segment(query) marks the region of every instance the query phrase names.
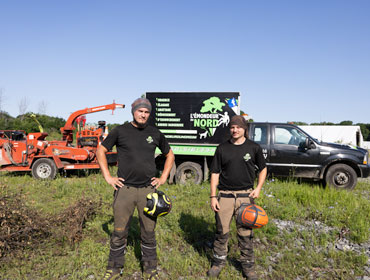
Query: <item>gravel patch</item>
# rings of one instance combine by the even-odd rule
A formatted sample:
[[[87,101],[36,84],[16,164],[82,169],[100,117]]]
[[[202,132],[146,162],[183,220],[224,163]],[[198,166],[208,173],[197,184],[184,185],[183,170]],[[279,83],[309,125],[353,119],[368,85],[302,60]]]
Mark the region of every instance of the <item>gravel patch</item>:
[[[319,251],[327,250],[332,249],[345,252],[352,251],[358,254],[362,254],[364,252],[368,258],[367,263],[364,268],[365,272],[364,276],[356,278],[358,280],[370,280],[370,240],[361,244],[353,243],[344,236],[348,233],[348,229],[341,229],[330,227],[319,221],[307,221],[302,224],[294,223],[296,222],[273,219],[272,222],[275,223],[280,232],[287,231],[285,232],[302,231],[310,231],[314,230],[315,232],[322,233],[327,233],[334,232],[338,233],[338,237],[334,243],[325,248],[322,247],[316,248]],[[303,244],[303,240],[297,239],[295,245],[297,247],[305,248]],[[272,257],[270,261],[277,262],[280,257],[280,253],[279,253]]]

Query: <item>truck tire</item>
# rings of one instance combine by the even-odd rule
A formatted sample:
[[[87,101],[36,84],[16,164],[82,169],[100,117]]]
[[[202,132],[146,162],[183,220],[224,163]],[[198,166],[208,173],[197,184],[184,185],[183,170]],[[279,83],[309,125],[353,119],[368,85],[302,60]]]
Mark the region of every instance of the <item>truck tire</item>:
[[[326,184],[335,188],[340,189],[352,190],[355,186],[357,182],[357,175],[353,168],[348,165],[344,164],[336,164],[328,168],[328,170],[325,179]]]
[[[32,167],[32,176],[37,179],[48,179],[52,180],[56,177],[57,169],[55,164],[53,160],[48,158],[43,158],[36,160]]]
[[[203,172],[200,164],[188,161],[189,162],[184,162],[179,165],[176,169],[176,176],[175,174],[176,183],[180,185],[195,184],[201,184],[203,177]]]

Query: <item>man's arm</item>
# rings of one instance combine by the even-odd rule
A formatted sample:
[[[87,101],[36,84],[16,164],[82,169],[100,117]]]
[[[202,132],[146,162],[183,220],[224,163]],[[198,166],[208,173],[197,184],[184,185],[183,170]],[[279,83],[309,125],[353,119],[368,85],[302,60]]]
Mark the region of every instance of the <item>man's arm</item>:
[[[267,174],[267,168],[265,167],[264,169],[260,171],[258,178],[258,183],[256,188],[250,193],[249,197],[256,198],[258,198],[261,190],[266,178]]]
[[[220,174],[218,173],[213,173],[211,174],[210,191],[211,207],[213,211],[218,212],[220,208],[217,198],[217,194],[216,194],[218,183],[219,185],[219,178]]]
[[[124,186],[123,182],[125,182],[123,178],[116,177],[112,177],[109,171],[106,157],[106,153],[109,151],[102,145],[100,145],[97,150],[97,154],[96,154],[99,165],[102,172],[103,176],[108,184],[110,184],[116,191],[118,186],[120,188]]]
[[[161,178],[154,177],[150,180],[152,180],[151,183],[153,187],[154,185],[156,189],[161,185],[165,183],[169,175],[173,165],[175,157],[171,149],[170,149],[168,153],[165,156],[166,158],[163,171],[160,177]]]

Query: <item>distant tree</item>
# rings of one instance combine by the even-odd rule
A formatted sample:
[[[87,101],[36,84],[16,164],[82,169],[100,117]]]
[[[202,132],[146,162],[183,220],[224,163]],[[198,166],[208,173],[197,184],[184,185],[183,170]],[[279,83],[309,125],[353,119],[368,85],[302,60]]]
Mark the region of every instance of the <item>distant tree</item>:
[[[8,129],[15,129],[22,130],[26,131],[26,133],[34,132],[38,132],[39,130],[38,124],[29,116],[33,113],[25,113],[27,114],[17,116],[13,121]],[[65,120],[61,118],[48,116],[46,115],[36,115],[36,117],[39,122],[42,126],[45,132],[49,133],[58,132],[60,131],[60,127],[64,126],[65,122]]]
[[[1,113],[0,111],[0,129],[8,130],[11,129],[14,118],[10,116],[7,112],[2,111]]]
[[[299,121],[290,121],[292,122],[287,122],[295,125],[309,125],[307,123]]]
[[[1,114],[3,111],[4,101],[5,99],[4,92],[2,88],[0,88],[0,116],[1,118]]]
[[[370,141],[370,124],[360,123],[355,124],[359,126],[360,126],[361,132],[363,136],[363,139],[366,141]]]
[[[330,122],[322,122],[318,123],[312,123],[309,125],[336,125],[334,123]]]
[[[107,124],[107,125],[109,132],[114,128],[122,124],[115,123],[113,124]],[[128,121],[125,121],[125,123],[128,123]]]
[[[62,119],[64,118],[57,117],[53,117],[45,115],[37,115],[37,118],[40,123],[43,127],[45,131],[49,133],[54,132],[59,132],[61,127],[63,127],[65,124],[66,120]]]
[[[47,109],[47,105],[48,105],[46,101],[42,100],[44,101],[39,102],[38,107],[38,113],[41,114],[46,114]]]
[[[353,122],[349,120],[347,120],[340,122],[339,125],[353,125]]]
[[[27,97],[23,97],[18,103],[18,106],[19,116],[23,116],[27,111],[29,104],[30,103],[28,98]],[[23,119],[22,117],[21,120]]]

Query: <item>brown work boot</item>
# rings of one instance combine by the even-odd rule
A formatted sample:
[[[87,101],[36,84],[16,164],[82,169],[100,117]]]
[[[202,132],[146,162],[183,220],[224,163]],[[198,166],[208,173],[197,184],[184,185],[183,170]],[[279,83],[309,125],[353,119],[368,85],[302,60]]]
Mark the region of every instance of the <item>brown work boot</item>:
[[[207,276],[209,277],[213,277],[217,278],[224,267],[224,265],[222,264],[213,264],[209,270],[208,269]]]
[[[246,269],[247,268],[243,268],[242,271],[244,277],[249,280],[258,280],[258,278],[256,272],[255,273],[254,269],[250,268]]]

